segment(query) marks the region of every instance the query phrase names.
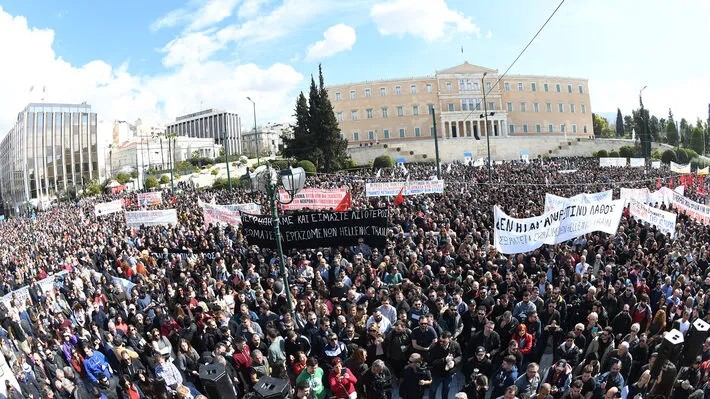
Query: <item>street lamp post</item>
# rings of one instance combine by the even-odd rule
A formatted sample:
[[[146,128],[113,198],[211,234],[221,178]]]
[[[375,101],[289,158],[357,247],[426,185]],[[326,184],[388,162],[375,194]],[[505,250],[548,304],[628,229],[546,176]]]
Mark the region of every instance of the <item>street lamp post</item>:
[[[260,162],[259,147],[259,139],[257,131],[256,113],[255,106],[255,102],[249,97],[246,98],[252,103],[253,107],[254,130],[254,132],[257,160],[257,166]]]
[[[170,174],[171,192],[174,192],[174,164],[173,149],[174,145],[173,140],[175,138],[175,134],[169,134],[167,135],[168,143],[168,149],[169,153],[168,162],[170,166]]]
[[[436,167],[437,177],[438,180],[441,180],[440,162],[438,142],[438,136],[435,111],[433,105],[430,110],[432,115],[433,125],[433,132],[435,148]]]
[[[483,116],[485,121],[484,128],[486,137],[487,145],[487,151],[488,161],[487,159],[488,167],[488,180],[489,184],[492,183],[492,171],[491,162],[490,139],[490,135],[488,129],[488,117],[489,115],[487,110],[486,93],[484,79],[487,73],[485,71],[481,80],[483,91],[484,112]],[[490,116],[492,116],[496,113],[492,112],[491,111]]]
[[[647,160],[650,154],[650,142],[649,131],[647,130],[646,121],[643,102],[642,99],[642,92],[648,87],[644,85],[644,87],[640,89],[639,94],[640,109],[641,129],[642,129],[640,134],[641,142],[641,148],[643,157]]]
[[[305,170],[301,167],[284,169],[278,172],[272,168],[270,163],[267,160],[267,165],[256,169],[254,174],[250,174],[248,168],[246,173],[242,178],[247,191],[252,192],[258,191],[266,194],[270,209],[273,222],[273,226],[279,260],[280,272],[283,281],[289,312],[293,315],[294,310],[292,302],[281,239],[280,224],[280,217],[278,209],[278,204],[285,205],[291,203],[294,199],[295,195],[304,187],[306,176]],[[285,201],[281,201],[279,197],[279,186],[283,187],[289,196],[289,200]]]
[[[232,184],[230,175],[229,154],[229,150],[227,142],[226,131],[223,131],[222,135],[222,139],[225,152],[226,169],[227,173],[228,186],[229,190],[232,190]]]

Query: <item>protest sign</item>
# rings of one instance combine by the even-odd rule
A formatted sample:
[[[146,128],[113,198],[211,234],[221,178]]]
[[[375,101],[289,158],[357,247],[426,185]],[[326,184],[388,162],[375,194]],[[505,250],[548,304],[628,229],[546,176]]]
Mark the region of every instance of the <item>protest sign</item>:
[[[661,161],[652,161],[651,163],[651,167],[654,169],[660,169],[661,167]]]
[[[710,206],[704,205],[691,200],[685,197],[681,194],[672,190],[672,207],[676,209],[677,211],[686,215],[691,219],[699,223],[706,225],[710,224]]]
[[[162,192],[148,192],[146,193],[140,193],[137,195],[138,203],[140,207],[144,207],[154,205],[160,205],[162,202]]]
[[[633,200],[646,204],[649,203],[650,192],[648,188],[633,189],[625,188],[620,188],[620,197],[624,202],[624,206],[628,206],[629,203]]]
[[[606,157],[602,157],[600,158],[599,159],[599,166],[602,167],[622,167],[626,166],[627,162],[627,158]]]
[[[664,233],[671,235],[671,239],[675,237],[676,214],[664,211],[650,206],[632,199],[629,206],[629,212],[630,216],[649,223],[655,226]]]
[[[119,212],[123,209],[123,201],[121,200],[109,201],[111,202],[99,203],[94,205],[94,212],[95,216],[99,216],[106,215],[114,213]]]
[[[697,175],[707,175],[709,172],[710,171],[710,167],[706,166],[705,168],[700,168],[696,170]]]
[[[608,190],[602,192],[589,194],[583,193],[568,198],[546,193],[545,198],[545,206],[544,208],[545,212],[555,209],[558,209],[569,205],[590,203],[602,201],[612,200],[613,190]]]
[[[162,225],[164,226],[177,224],[177,214],[175,209],[169,209],[165,210],[139,211],[125,211],[126,224],[130,227],[140,227],[141,225],[150,226]]]
[[[292,202],[282,205],[282,209],[288,211],[307,209],[314,210],[323,210],[345,211],[350,207],[350,193],[347,188],[333,189],[324,189],[308,188],[302,190],[295,195]],[[282,188],[279,192],[280,202],[288,202],[292,197]]]
[[[255,203],[220,205],[198,201],[198,205],[202,208],[205,227],[218,224],[222,226],[231,225],[236,225],[241,224],[241,213],[244,212],[255,214],[259,214],[261,209],[259,205]]]
[[[27,300],[31,298],[29,292],[29,284],[13,291],[5,295],[0,299],[7,309],[12,309],[11,301],[14,297],[18,304],[25,304]],[[62,271],[38,281],[40,287],[45,296],[53,291],[54,283],[56,280],[67,273],[66,271]]]
[[[384,246],[386,242],[386,237],[388,222],[388,211],[385,207],[381,209],[369,209],[341,212],[308,212],[285,215],[280,218],[280,229],[282,237],[282,244],[285,249],[294,249],[325,247],[330,246],[337,247],[357,244],[358,238],[362,237],[369,246]],[[263,216],[244,213],[242,217],[242,229],[245,237],[250,244],[268,248],[275,248],[276,241],[273,229],[273,221],[271,216]]]
[[[438,193],[443,193],[444,185],[444,180],[419,180],[421,181],[399,182],[366,183],[366,197],[381,196],[397,196],[404,186],[402,193],[404,196],[421,194]]]
[[[629,158],[629,166],[632,167],[644,167],[645,165],[645,159],[643,158]]]
[[[494,206],[494,247],[503,254],[510,254],[530,252],[546,244],[557,244],[591,232],[599,231],[610,234],[615,234],[617,230],[623,210],[623,204],[621,200],[614,200],[583,204],[575,204],[547,212],[540,216],[522,219],[514,218],[507,215],[498,206]]]
[[[671,160],[670,165],[671,171],[675,173],[686,174],[690,173],[691,171],[691,167],[690,163],[689,163],[685,165],[678,164],[672,161]]]

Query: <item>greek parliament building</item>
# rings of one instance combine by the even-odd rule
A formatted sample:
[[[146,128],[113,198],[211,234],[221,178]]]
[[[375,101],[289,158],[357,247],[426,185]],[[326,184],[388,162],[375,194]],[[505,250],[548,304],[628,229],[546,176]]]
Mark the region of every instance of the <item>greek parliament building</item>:
[[[0,189],[5,209],[16,212],[31,199],[41,199],[46,200],[57,191],[65,191],[74,185],[79,186],[93,179],[99,179],[99,161],[97,153],[97,114],[91,111],[91,106],[85,103],[75,104],[31,103],[18,114],[15,124],[0,142]]]
[[[241,125],[239,116],[235,113],[228,112],[223,110],[209,109],[177,117],[175,121],[166,125],[166,133],[169,135],[185,136],[195,138],[210,138],[214,139],[215,144],[223,145],[228,150],[230,155],[242,154]]]
[[[498,71],[466,63],[439,71],[432,76],[361,82],[328,87],[328,92],[343,136],[353,146],[382,142],[393,142],[431,138],[433,129],[431,107],[436,110],[438,136],[444,139],[482,137],[488,132],[492,137],[535,136],[590,137],[593,133],[589,93],[586,79],[530,75],[508,75],[499,81]],[[487,130],[485,126],[483,96],[486,90],[486,106],[489,113]]]

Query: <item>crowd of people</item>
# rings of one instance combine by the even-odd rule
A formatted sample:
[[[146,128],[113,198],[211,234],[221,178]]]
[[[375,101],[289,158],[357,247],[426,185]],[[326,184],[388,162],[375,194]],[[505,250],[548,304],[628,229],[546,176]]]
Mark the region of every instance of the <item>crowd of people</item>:
[[[205,226],[198,200],[227,204],[253,202],[256,197],[241,190],[199,190],[180,184],[175,193],[164,192],[164,204],[152,208],[177,208],[178,225],[127,228],[122,212],[95,217],[93,204],[120,198],[133,210],[138,209],[135,194],[105,195],[62,204],[28,218],[17,217],[4,221],[0,230],[0,293],[10,299],[0,309],[0,348],[17,381],[5,380],[7,398],[209,398],[210,391],[200,376],[201,365],[222,364],[237,398],[249,395],[263,376],[289,380],[296,398],[442,398],[497,399],[695,398],[710,397],[707,368],[710,363],[710,340],[696,357],[678,363],[677,378],[668,383],[651,371],[667,331],[675,329],[686,335],[695,319],[709,320],[708,228],[679,214],[676,238],[624,215],[617,234],[592,233],[558,245],[547,245],[527,254],[503,255],[493,247],[493,205],[498,205],[510,216],[525,217],[542,214],[545,192],[565,196],[615,189],[649,187],[679,181],[668,169],[598,168],[598,160],[581,158],[529,163],[512,162],[495,165],[490,183],[487,169],[458,164],[443,168],[444,193],[412,196],[395,206],[392,198],[364,196],[365,182],[429,178],[434,172],[431,164],[413,164],[380,171],[371,170],[308,177],[308,187],[349,187],[355,208],[391,208],[387,245],[379,248],[361,239],[357,245],[290,250],[285,256],[286,276],[281,275],[276,248],[259,248],[246,242],[238,226]],[[704,203],[694,186],[685,189],[685,196]],[[21,287],[28,287],[26,297],[16,294]],[[289,280],[290,292],[285,292],[284,276]],[[48,290],[42,281],[53,280]]]

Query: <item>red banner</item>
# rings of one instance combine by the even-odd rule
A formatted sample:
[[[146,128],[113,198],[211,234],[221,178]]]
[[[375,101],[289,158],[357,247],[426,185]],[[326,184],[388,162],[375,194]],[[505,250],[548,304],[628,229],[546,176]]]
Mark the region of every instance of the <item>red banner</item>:
[[[337,211],[344,211],[349,209],[351,205],[350,191],[346,188],[334,189],[323,189],[307,188],[296,194],[292,202],[286,205],[282,205],[282,209],[286,211],[307,209],[314,210],[318,210],[323,209]],[[280,190],[279,194],[281,202],[287,202],[291,199],[285,190]]]

